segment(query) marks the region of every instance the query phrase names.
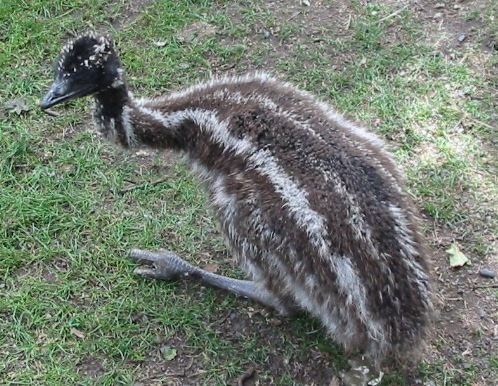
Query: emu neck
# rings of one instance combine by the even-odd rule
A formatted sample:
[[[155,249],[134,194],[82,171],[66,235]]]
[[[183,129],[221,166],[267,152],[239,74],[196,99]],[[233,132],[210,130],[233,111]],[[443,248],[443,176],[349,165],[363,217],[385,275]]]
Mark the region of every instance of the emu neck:
[[[97,108],[100,107],[100,112],[107,118],[118,118],[122,113],[124,105],[128,103],[130,99],[128,93],[126,86],[122,85],[115,88],[110,88],[102,91],[96,94]]]
[[[95,95],[95,106],[94,117],[99,129],[104,135],[126,147],[129,147],[129,139],[126,134],[124,118],[124,114],[125,106],[129,104],[130,98],[125,84],[121,86],[104,90]]]
[[[143,146],[156,148],[184,150],[193,145],[194,135],[196,131],[193,122],[188,113],[189,103],[172,106],[168,104],[157,103],[153,100],[135,100],[124,84],[116,88],[105,90],[96,95],[95,119],[100,131],[108,139],[125,147]]]

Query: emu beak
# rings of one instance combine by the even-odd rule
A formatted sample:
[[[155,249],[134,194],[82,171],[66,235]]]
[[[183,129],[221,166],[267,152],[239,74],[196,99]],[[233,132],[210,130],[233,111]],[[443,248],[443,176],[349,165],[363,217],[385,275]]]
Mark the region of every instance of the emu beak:
[[[68,100],[77,98],[92,94],[96,91],[94,87],[88,86],[84,87],[72,86],[66,80],[62,80],[56,79],[53,83],[49,91],[45,95],[40,103],[40,107],[44,110]]]
[[[68,93],[67,86],[65,82],[60,80],[55,80],[48,91],[43,98],[39,106],[44,110],[49,108],[70,98],[72,93]]]
[[[77,92],[71,92],[67,84],[64,80],[60,80],[56,79],[48,91],[43,98],[39,106],[44,110],[63,102],[76,96]]]

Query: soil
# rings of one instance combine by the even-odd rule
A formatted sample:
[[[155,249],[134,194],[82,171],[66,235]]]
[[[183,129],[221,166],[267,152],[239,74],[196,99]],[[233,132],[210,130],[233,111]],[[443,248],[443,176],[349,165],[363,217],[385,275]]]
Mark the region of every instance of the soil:
[[[249,363],[246,372],[227,379],[228,384],[241,384],[245,386],[278,384],[285,374],[290,375],[296,384],[317,385],[323,385],[335,378],[335,371],[328,365],[333,359],[327,352],[323,352],[316,348],[311,348],[298,357],[288,356],[288,346],[298,344],[300,339],[296,335],[295,321],[281,318],[272,312],[250,302],[241,299],[236,310],[226,312],[226,310],[210,315],[206,323],[214,334],[221,336],[226,343],[234,347],[242,346],[249,336],[256,340],[258,346],[271,348],[265,367],[256,367]],[[208,370],[201,367],[199,358],[207,354],[186,345],[184,336],[179,335],[174,336],[158,343],[145,360],[135,363],[128,363],[135,369],[139,381],[138,385],[198,385],[202,383]],[[326,335],[317,323],[310,321],[306,333],[315,335],[326,341]],[[177,348],[177,354],[173,360],[165,361],[160,354],[163,346]],[[199,286],[189,283],[178,291],[190,291],[199,292]],[[218,294],[220,303],[225,294]],[[226,359],[231,362],[231,357]]]

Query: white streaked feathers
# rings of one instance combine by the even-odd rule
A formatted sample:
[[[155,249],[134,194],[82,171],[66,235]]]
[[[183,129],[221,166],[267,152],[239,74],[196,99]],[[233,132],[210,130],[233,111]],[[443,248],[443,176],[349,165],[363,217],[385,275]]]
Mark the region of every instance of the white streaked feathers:
[[[162,114],[158,111],[146,107],[140,106],[138,108],[141,113],[148,115],[156,121],[161,124],[166,128],[171,129],[175,129],[179,127],[185,120],[188,116],[187,111],[180,111],[166,116]]]
[[[326,218],[311,208],[306,191],[299,188],[295,181],[287,174],[275,158],[268,152],[257,148],[246,139],[238,139],[231,134],[228,123],[219,120],[215,112],[206,110],[195,110],[189,109],[167,115],[146,107],[146,103],[143,99],[138,105],[138,109],[170,129],[179,126],[182,121],[188,118],[195,122],[201,130],[205,130],[215,142],[222,144],[226,150],[229,150],[247,159],[249,167],[268,178],[274,187],[277,194],[281,196],[290,215],[307,234],[311,243],[321,258],[327,261],[336,273],[340,293],[346,297],[348,304],[358,309],[358,316],[366,326],[372,339],[381,340],[383,334],[380,322],[374,320],[366,304],[366,290],[351,263],[351,257],[333,255],[330,250],[330,240]],[[219,204],[232,202],[222,192],[220,179],[214,181],[214,188],[216,192],[214,198]]]
[[[94,117],[102,135],[125,148],[146,147],[175,150],[188,159],[192,170],[202,178],[224,237],[238,261],[260,287],[261,302],[284,312],[297,305],[319,318],[329,331],[346,349],[361,350],[378,365],[388,358],[407,360],[427,335],[432,305],[426,253],[417,226],[412,205],[404,192],[402,175],[379,137],[349,120],[315,96],[262,72],[216,78],[168,95],[153,99],[136,99],[128,90],[123,71],[110,38],[90,33],[81,36],[65,45],[59,57],[57,78],[75,89],[85,82],[91,84],[86,90],[93,90],[96,101]],[[67,97],[78,97],[78,92],[71,90]],[[246,287],[255,290],[254,283]]]
[[[356,239],[365,242],[369,245],[372,256],[378,260],[382,259],[381,258],[374,247],[371,241],[371,231],[357,202],[357,198],[352,195],[346,188],[337,174],[328,168],[322,168],[325,180],[332,182],[333,188],[347,205],[349,215],[349,222],[354,235]],[[226,89],[216,91],[213,96],[222,100],[227,100],[242,105],[252,102],[256,102],[273,113],[280,118],[286,119],[292,123],[297,127],[305,131],[322,142],[326,142],[319,133],[315,131],[310,123],[304,120],[291,111],[286,111],[267,96],[258,94],[254,95],[244,96],[238,91],[233,92],[229,91]],[[381,269],[386,272],[389,268],[386,264],[380,264]],[[340,120],[346,122],[339,114],[333,112],[333,117],[341,117]],[[324,103],[322,108],[328,107]]]
[[[382,174],[393,189],[404,197],[397,170],[390,170],[391,157],[383,149],[385,144],[375,135],[347,120],[333,109],[310,94],[287,83],[281,83],[263,72],[250,75],[215,79],[157,99],[134,99],[130,93],[131,107],[123,110],[122,121],[128,143],[133,146],[137,141],[130,115],[132,107],[169,131],[180,130],[186,121],[194,122],[196,128],[209,137],[211,142],[218,144],[224,151],[244,159],[246,168],[266,178],[282,203],[282,208],[297,227],[307,235],[307,244],[315,254],[333,274],[337,292],[342,299],[339,305],[333,293],[328,294],[319,302],[314,295],[321,289],[318,273],[304,269],[306,256],[299,256],[285,235],[277,234],[267,226],[262,210],[258,206],[258,198],[254,196],[254,208],[244,221],[255,237],[271,241],[272,249],[264,250],[249,239],[238,227],[239,198],[227,190],[227,181],[236,178],[235,174],[228,177],[203,165],[200,160],[190,159],[191,169],[205,181],[211,194],[211,202],[225,231],[225,236],[247,273],[263,286],[268,275],[277,275],[281,294],[292,296],[299,305],[321,319],[337,340],[346,345],[359,337],[359,323],[379,354],[387,350],[391,332],[388,320],[371,307],[369,301],[393,295],[398,284],[389,262],[392,256],[379,251],[373,240],[373,231],[360,205],[362,197],[347,187],[339,174],[327,164],[328,160],[317,157],[313,160],[323,179],[335,192],[346,209],[346,218],[355,239],[360,242],[385,277],[386,287],[374,295],[368,293],[364,275],[354,257],[335,252],[330,232],[334,229],[334,224],[329,224],[327,217],[314,208],[309,199],[309,193],[300,181],[286,170],[281,160],[270,151],[260,148],[246,136],[236,136],[228,118],[223,120],[215,109],[189,107],[169,113],[158,110],[161,103],[167,106],[169,101],[192,100],[202,93],[220,106],[225,101],[231,105],[243,106],[256,103],[276,119],[288,121],[295,130],[300,130],[321,143],[327,143],[329,134],[316,129],[315,122],[298,112],[286,108],[278,103],[278,93],[243,92],[245,84],[256,82],[285,91],[291,91],[303,105],[309,104],[322,122],[330,122],[339,141],[345,142],[362,151],[373,167]],[[389,207],[389,217],[394,223],[394,237],[400,246],[399,257],[407,271],[408,279],[414,284],[430,309],[430,290],[426,270],[419,261],[418,245],[405,210],[393,204],[386,203]],[[293,265],[288,266],[277,256],[277,252],[289,257]],[[254,261],[264,261],[262,265],[272,273],[263,272]],[[383,160],[376,157],[376,151],[382,154]],[[392,303],[399,304],[400,299],[394,298]]]
[[[416,247],[414,244],[413,234],[408,225],[408,221],[403,210],[393,204],[389,204],[389,210],[391,213],[392,217],[396,222],[396,229],[395,236],[400,238],[399,243],[401,247],[401,253],[403,257],[402,261],[411,272],[413,276],[417,279],[416,283],[420,291],[429,302],[430,300],[429,288],[426,283],[428,282],[428,275],[420,264],[415,258],[420,257]]]

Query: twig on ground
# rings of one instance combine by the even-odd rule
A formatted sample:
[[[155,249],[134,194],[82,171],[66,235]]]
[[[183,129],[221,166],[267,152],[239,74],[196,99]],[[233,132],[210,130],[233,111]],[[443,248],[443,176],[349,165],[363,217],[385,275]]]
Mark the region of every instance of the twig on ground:
[[[58,112],[53,110],[48,109],[44,109],[46,110],[43,110],[47,115],[55,117],[58,117],[62,114]]]
[[[473,289],[481,289],[494,288],[498,288],[498,284],[495,284],[491,285],[477,285],[473,286]]]
[[[495,130],[496,128],[491,125],[490,125],[486,123],[470,117],[467,117],[467,119],[468,119],[474,123],[485,127],[489,129]]]
[[[142,184],[130,186],[122,189],[119,193],[124,194],[134,190],[143,188],[147,186],[154,186],[166,181],[167,181],[168,178],[162,178],[155,181],[147,182],[146,182]]]
[[[298,11],[296,12],[287,19],[287,22],[290,21],[296,17],[300,14],[301,14],[301,11]]]
[[[400,13],[409,6],[408,5],[407,3],[406,5],[402,7],[396,11],[378,20],[377,23],[379,23],[391,18],[398,15]]]

